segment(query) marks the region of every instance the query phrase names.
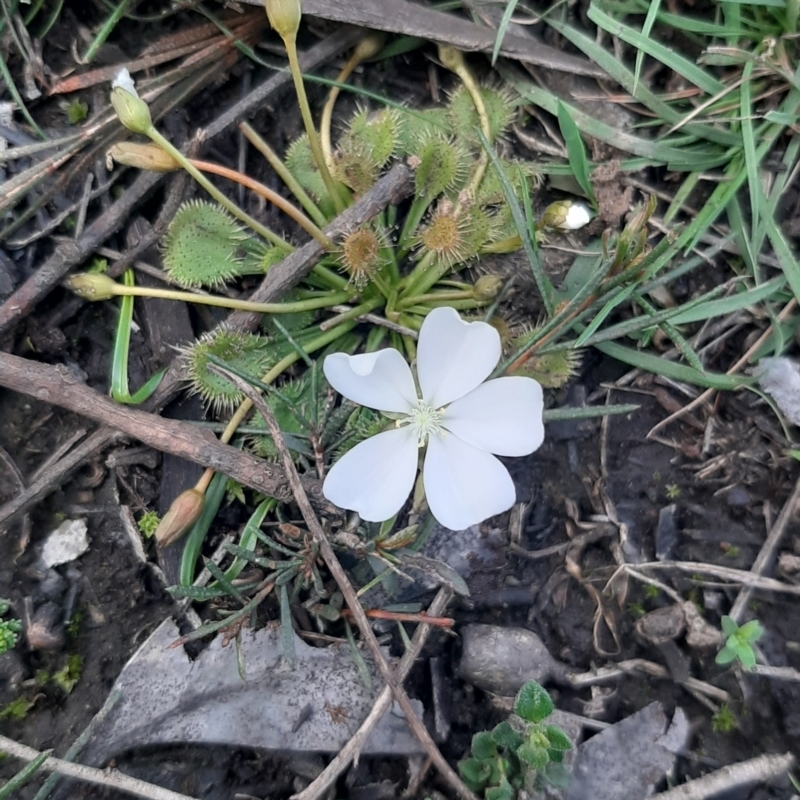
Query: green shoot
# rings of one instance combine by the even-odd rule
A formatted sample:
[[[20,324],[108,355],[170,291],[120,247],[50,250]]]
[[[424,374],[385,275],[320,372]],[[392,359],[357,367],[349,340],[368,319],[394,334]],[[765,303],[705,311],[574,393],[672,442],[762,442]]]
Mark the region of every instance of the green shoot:
[[[739,627],[730,616],[723,616],[721,622],[723,634],[727,637],[724,647],[720,650],[716,657],[716,663],[723,665],[738,660],[745,669],[751,669],[756,663],[756,657],[752,645],[760,639],[765,631],[757,620],[752,620]]]

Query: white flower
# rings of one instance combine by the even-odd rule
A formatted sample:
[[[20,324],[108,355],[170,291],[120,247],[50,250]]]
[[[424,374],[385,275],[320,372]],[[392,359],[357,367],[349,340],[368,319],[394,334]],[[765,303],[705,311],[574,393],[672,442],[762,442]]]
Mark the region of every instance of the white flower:
[[[139,97],[133,80],[128,69],[123,67],[118,71],[113,80],[112,85],[112,90],[118,88],[122,89],[137,98]]]
[[[485,381],[501,358],[500,334],[491,326],[482,322],[465,323],[452,308],[437,308],[428,314],[420,331],[417,354],[418,393],[412,372],[401,354],[393,348],[356,356],[337,353],[326,357],[323,367],[326,378],[340,394],[361,405],[400,416],[393,428],[367,439],[345,454],[331,469],[323,485],[323,495],[340,507],[356,511],[366,521],[385,521],[400,510],[415,484],[419,448],[427,445],[423,469],[423,481],[428,505],[434,517],[450,530],[461,530],[510,508],[515,501],[515,488],[509,473],[495,456],[523,456],[539,448],[544,438],[542,389],[534,379],[514,376]]]
[[[585,204],[577,202],[573,202],[567,211],[565,219],[561,229],[573,231],[580,229],[586,225],[591,221],[591,214],[588,208]]]

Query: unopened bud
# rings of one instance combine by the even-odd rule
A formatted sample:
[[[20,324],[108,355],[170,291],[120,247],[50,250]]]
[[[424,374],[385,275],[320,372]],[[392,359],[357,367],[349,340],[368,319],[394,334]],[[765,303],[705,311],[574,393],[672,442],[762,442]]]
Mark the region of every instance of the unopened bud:
[[[203,510],[205,498],[205,494],[196,488],[192,488],[181,493],[174,501],[156,529],[154,536],[159,547],[166,547],[179,539],[196,522]]]
[[[385,34],[381,32],[373,31],[366,36],[358,43],[354,49],[353,56],[362,61],[374,57],[382,48],[386,38]]]
[[[112,83],[111,102],[120,120],[124,126],[134,133],[145,134],[152,128],[152,120],[148,106],[138,95],[128,70],[123,68],[117,75]]]
[[[69,289],[82,298],[90,301],[107,300],[113,298],[117,293],[118,286],[114,280],[105,275],[97,273],[79,273],[66,279],[65,284]]]
[[[497,297],[503,285],[503,281],[498,275],[489,275],[481,276],[475,283],[473,287],[473,298],[478,301],[488,301]]]
[[[561,231],[571,231],[580,229],[591,221],[592,215],[585,204],[570,200],[564,200],[553,203],[546,208],[542,218],[543,227]]]
[[[294,39],[299,29],[302,13],[300,0],[265,0],[266,11],[271,27],[284,39]]]
[[[438,52],[439,58],[444,66],[455,73],[465,65],[463,53],[459,50],[449,45],[438,44]]]
[[[115,143],[106,153],[108,169],[112,169],[114,162],[124,166],[130,166],[149,171],[163,173],[177,170],[181,167],[174,158],[157,145],[149,143],[126,142]]]

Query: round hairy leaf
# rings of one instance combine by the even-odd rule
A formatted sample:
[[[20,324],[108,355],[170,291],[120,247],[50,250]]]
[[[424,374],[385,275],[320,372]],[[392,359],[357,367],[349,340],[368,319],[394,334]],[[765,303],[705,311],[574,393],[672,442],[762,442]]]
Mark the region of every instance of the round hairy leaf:
[[[472,739],[471,750],[474,757],[481,760],[489,759],[497,755],[497,749],[491,733],[486,731],[482,731],[475,734]]]
[[[499,785],[488,788],[484,792],[486,800],[514,800],[515,792],[513,788],[506,777],[502,775]]]
[[[458,189],[465,181],[469,164],[471,159],[462,146],[441,136],[432,136],[423,141],[413,153],[420,159],[415,174],[415,187],[417,195],[433,198],[444,192]]]
[[[474,758],[469,758],[458,762],[458,768],[462,778],[469,788],[476,792],[480,792],[486,784],[490,773],[490,767],[487,763]]]
[[[237,276],[259,271],[258,261],[248,240],[253,238],[227,212],[217,205],[203,201],[189,201],[180,208],[171,222],[164,240],[164,253],[163,258],[165,270],[173,279],[184,287],[217,286]]]
[[[321,175],[316,165],[307,135],[303,134],[291,144],[286,153],[285,160],[286,167],[300,184],[304,190],[314,197],[317,201],[327,198],[328,193]]]
[[[229,412],[242,401],[243,395],[227,380],[209,368],[208,356],[213,355],[245,373],[260,378],[277,360],[275,351],[266,338],[244,332],[221,328],[205,335],[191,347],[183,350],[183,358],[186,365],[192,391],[201,395],[206,404],[211,405],[217,413]]]
[[[497,725],[492,731],[491,735],[494,742],[498,747],[502,747],[510,751],[515,751],[524,741],[523,737],[516,731],[515,731],[507,720]]]
[[[472,96],[462,83],[451,96],[448,107],[448,111],[453,129],[472,147],[479,148],[481,143],[475,129],[480,128],[480,120]],[[506,131],[512,122],[514,110],[513,100],[508,92],[502,89],[483,86],[479,91],[484,104],[489,122],[489,141],[493,142]]]
[[[541,685],[534,681],[528,681],[520,690],[516,698],[514,710],[517,715],[530,722],[539,723],[553,712],[554,705],[548,693]]]
[[[562,729],[555,725],[546,725],[544,729],[550,744],[550,749],[560,751],[566,751],[572,749],[572,744],[570,740]]]

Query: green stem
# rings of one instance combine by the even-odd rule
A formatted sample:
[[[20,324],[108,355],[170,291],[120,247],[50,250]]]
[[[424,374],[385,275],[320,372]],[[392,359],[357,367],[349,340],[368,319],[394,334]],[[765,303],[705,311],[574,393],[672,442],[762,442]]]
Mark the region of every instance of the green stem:
[[[324,308],[352,301],[355,293],[345,291],[327,294],[316,298],[311,298],[293,302],[271,303],[259,303],[250,301],[196,294],[181,291],[135,286],[121,286],[117,283],[114,293],[121,296],[129,295],[134,296],[152,297],[169,300],[174,300],[251,312],[270,314],[294,313]]]
[[[241,209],[212,184],[168,139],[159,133],[155,126],[151,126],[147,133],[148,137],[176,160],[215,200],[235,217],[243,222],[261,237],[288,253],[293,251],[292,246],[279,236]]]
[[[314,339],[302,345],[307,355],[334,342],[346,333],[356,327],[357,321],[351,320],[323,333]],[[229,442],[238,427],[246,417],[252,407],[252,402],[248,399],[241,404],[229,422],[220,437],[220,441],[224,443]],[[275,380],[287,369],[301,358],[300,354],[296,351],[292,351],[280,361],[261,378],[262,383],[270,384]]]
[[[284,183],[302,206],[306,212],[321,229],[328,224],[328,220],[313,200],[305,191],[278,156],[260,136],[246,123],[241,123],[239,128],[248,140],[267,160],[273,170]]]
[[[361,303],[360,305],[356,306],[349,310],[327,320],[319,326],[321,330],[326,330],[333,326],[347,321],[354,320],[363,315],[371,312],[382,306],[384,302],[384,297],[377,297]]]
[[[399,312],[416,305],[424,305],[432,303],[447,304],[452,301],[470,300],[474,300],[472,289],[467,291],[463,290],[435,292],[422,295],[414,295],[398,302],[396,307]]]
[[[338,214],[344,212],[345,206],[340,193],[328,169],[314,125],[302,78],[302,73],[297,55],[296,40],[296,35],[283,37],[288,57],[290,69],[294,83],[301,113],[311,149],[324,183]]]

